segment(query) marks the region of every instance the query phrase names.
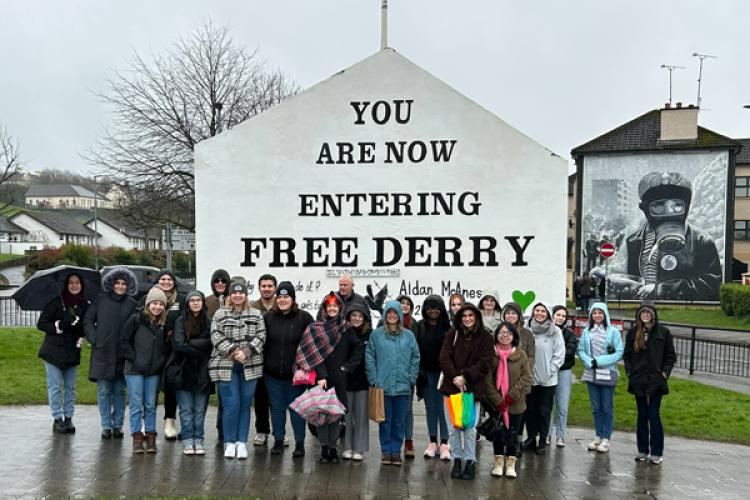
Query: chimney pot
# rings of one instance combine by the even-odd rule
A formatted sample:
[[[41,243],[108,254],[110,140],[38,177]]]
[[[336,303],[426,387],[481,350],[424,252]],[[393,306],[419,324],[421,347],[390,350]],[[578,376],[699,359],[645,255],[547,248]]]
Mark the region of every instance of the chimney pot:
[[[682,102],[677,102],[676,104],[676,108],[679,109],[683,108],[682,107]]]
[[[665,105],[665,109],[670,109],[671,107],[671,102],[666,102]]]

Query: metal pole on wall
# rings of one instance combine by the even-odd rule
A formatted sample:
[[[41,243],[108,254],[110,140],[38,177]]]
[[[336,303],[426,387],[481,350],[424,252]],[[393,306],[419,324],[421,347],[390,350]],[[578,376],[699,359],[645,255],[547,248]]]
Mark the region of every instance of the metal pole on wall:
[[[94,174],[94,233],[94,250],[95,266],[95,270],[99,271],[98,264],[98,213],[97,209],[98,205],[98,185],[97,181],[99,176]]]
[[[388,0],[382,0],[381,5],[381,42],[380,49],[383,50],[388,47],[387,32],[387,18]]]
[[[166,241],[167,245],[166,252],[166,268],[172,271],[172,231],[171,224],[167,224],[165,229],[166,235]]]

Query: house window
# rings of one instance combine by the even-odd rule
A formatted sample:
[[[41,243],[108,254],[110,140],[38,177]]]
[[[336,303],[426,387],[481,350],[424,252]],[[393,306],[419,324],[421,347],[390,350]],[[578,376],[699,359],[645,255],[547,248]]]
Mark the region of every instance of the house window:
[[[750,176],[740,176],[735,178],[735,198],[745,198],[750,197]]]
[[[734,238],[736,241],[741,240],[746,241],[750,241],[750,220],[736,220],[734,228]]]

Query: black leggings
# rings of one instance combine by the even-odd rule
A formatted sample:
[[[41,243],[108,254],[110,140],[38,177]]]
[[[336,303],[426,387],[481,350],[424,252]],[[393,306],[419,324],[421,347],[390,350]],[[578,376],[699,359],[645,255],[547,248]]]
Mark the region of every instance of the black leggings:
[[[539,435],[539,446],[544,446],[548,433],[556,386],[548,386],[534,385],[526,400],[527,408],[525,416],[528,438],[533,440]]]
[[[493,443],[494,455],[515,456],[518,450],[519,442],[518,430],[522,419],[522,414],[509,414],[509,420],[510,428],[504,430],[498,438]]]

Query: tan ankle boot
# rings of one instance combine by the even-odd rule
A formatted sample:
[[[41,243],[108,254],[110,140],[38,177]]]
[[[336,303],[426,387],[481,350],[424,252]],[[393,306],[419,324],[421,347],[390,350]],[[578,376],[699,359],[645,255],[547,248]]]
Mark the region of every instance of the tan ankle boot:
[[[506,468],[505,473],[506,477],[512,478],[516,478],[517,474],[515,469],[516,461],[517,460],[515,456],[505,456],[506,462]]]
[[[504,468],[506,460],[506,457],[502,455],[495,455],[495,467],[491,470],[491,475],[497,477],[502,477],[504,472]]]

